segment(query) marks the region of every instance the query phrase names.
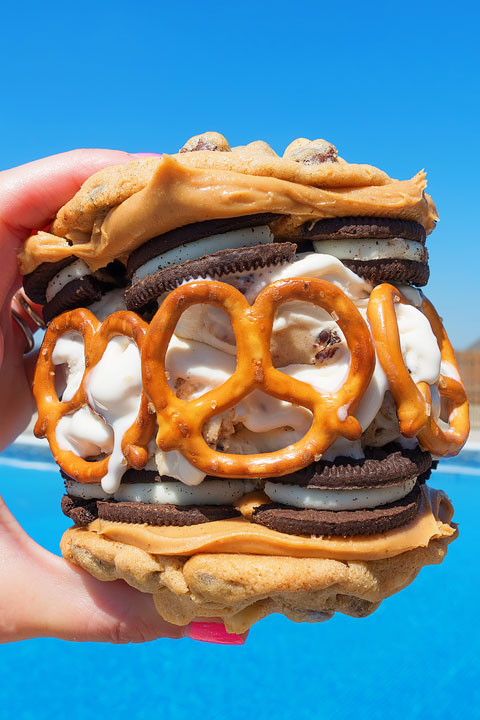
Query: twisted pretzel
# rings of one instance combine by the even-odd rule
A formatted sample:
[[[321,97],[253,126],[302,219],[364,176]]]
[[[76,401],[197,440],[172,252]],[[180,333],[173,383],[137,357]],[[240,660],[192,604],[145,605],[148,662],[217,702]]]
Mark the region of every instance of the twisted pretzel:
[[[361,426],[351,414],[368,386],[374,369],[375,357],[369,330],[359,312],[345,294],[331,283],[317,279],[297,279],[274,282],[261,292],[252,307],[238,290],[221,282],[197,281],[176,289],[168,295],[152,320],[142,352],[143,385],[156,410],[158,426],[157,445],[164,451],[178,450],[196,467],[208,474],[224,477],[251,477],[280,476],[304,467],[317,459],[341,435],[353,441],[361,435]],[[323,308],[337,321],[345,336],[351,357],[348,376],[341,388],[333,393],[315,391],[310,385],[283,373],[273,367],[270,351],[270,344],[274,315],[279,306],[293,300],[306,301]],[[165,369],[165,358],[169,342],[180,317],[191,305],[206,303],[224,310],[230,318],[236,339],[237,363],[235,372],[225,383],[194,400],[185,401],[177,397],[168,384]],[[313,414],[313,424],[305,436],[294,444],[276,452],[246,455],[220,453],[209,447],[202,435],[202,428],[209,419],[231,408],[256,388],[277,398],[309,409]]]
[[[379,361],[388,379],[390,391],[395,401],[402,435],[409,437],[417,437],[422,447],[438,456],[446,456],[456,454],[466,441],[469,431],[468,403],[464,387],[461,381],[443,374],[439,375],[438,386],[440,396],[445,398],[448,416],[448,429],[442,429],[434,419],[431,412],[431,392],[428,384],[424,382],[414,383],[403,360],[395,308],[396,303],[409,304],[398,289],[389,284],[385,283],[374,288],[369,299],[367,314],[371,328]],[[441,352],[442,363],[449,363],[458,374],[458,368],[453,349],[444,328],[441,320],[433,306],[427,299],[423,298],[421,309],[429,321]]]
[[[89,462],[71,451],[60,448],[56,436],[56,425],[62,417],[73,413],[88,403],[86,382],[88,375],[101,359],[108,343],[113,337],[121,335],[131,338],[141,350],[149,326],[133,312],[117,312],[111,315],[102,323],[87,309],[80,308],[62,314],[51,322],[46,332],[37,363],[33,388],[38,407],[38,418],[35,428],[36,437],[47,437],[56,463],[70,476],[84,483],[98,483],[107,473],[110,455],[102,460]],[[85,371],[78,389],[70,401],[60,401],[55,390],[55,367],[52,356],[57,340],[67,332],[76,332],[82,335],[84,341]],[[144,467],[148,459],[147,445],[154,432],[155,426],[154,417],[148,410],[148,401],[142,391],[139,411],[135,420],[122,438],[122,452],[128,463],[139,470]]]

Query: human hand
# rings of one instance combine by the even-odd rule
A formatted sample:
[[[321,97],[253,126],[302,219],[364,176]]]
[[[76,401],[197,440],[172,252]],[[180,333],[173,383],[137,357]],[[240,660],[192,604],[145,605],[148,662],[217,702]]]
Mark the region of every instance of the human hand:
[[[128,642],[141,642],[161,637],[175,638],[186,637],[228,644],[243,644],[244,636],[229,635],[220,623],[194,623],[184,628],[167,623],[157,613],[151,595],[139,592],[122,581],[108,582],[98,581],[83,570],[40,547],[23,531],[0,498],[0,643],[36,637],[55,637],[67,640],[123,643]],[[0,173],[0,244],[2,256],[0,271],[0,406],[9,410],[0,414],[0,449],[9,444],[27,425],[34,410],[28,360],[24,363],[25,335],[11,317],[12,298],[22,282],[17,265],[17,252],[32,229],[45,228],[60,207],[72,197],[88,177],[105,166],[129,161],[133,156],[122,151],[100,150],[78,150],[57,155]],[[36,327],[20,307],[15,307],[33,331]]]
[[[12,297],[22,283],[17,264],[17,255],[22,243],[33,229],[43,228],[49,223],[59,208],[71,198],[90,175],[106,166],[128,161],[133,157],[126,152],[106,150],[76,150],[40,160],[18,167],[0,172],[0,244],[2,261],[0,271],[0,407],[9,408],[8,414],[2,413],[0,419],[0,450],[8,445],[27,425],[33,412],[33,398],[28,377],[32,362],[24,362],[25,337],[22,331],[12,319],[11,311]],[[17,310],[32,329],[36,329],[29,317],[17,306]]]

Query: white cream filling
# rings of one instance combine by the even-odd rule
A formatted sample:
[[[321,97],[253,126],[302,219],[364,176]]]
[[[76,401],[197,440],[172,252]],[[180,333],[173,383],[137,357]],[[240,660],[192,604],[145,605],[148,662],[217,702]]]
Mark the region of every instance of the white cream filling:
[[[110,315],[118,311],[123,311],[127,310],[124,297],[124,288],[117,288],[106,293],[97,301],[88,306],[88,310],[90,311],[102,322]]]
[[[162,269],[170,266],[184,263],[222,250],[253,246],[273,242],[274,237],[268,225],[244,228],[210,236],[206,238],[181,245],[165,252],[148,261],[136,270],[132,278],[132,284]]]
[[[265,482],[265,492],[272,501],[305,509],[332,510],[336,511],[374,508],[389,503],[398,501],[407,495],[414,488],[416,477],[394,486],[353,490],[338,490],[310,489],[297,486],[270,482]]]
[[[332,255],[342,260],[357,260],[362,261],[384,259],[396,259],[411,260],[423,263],[427,262],[428,256],[425,246],[420,242],[407,240],[400,238],[393,239],[329,240],[312,240],[316,252]]]
[[[109,499],[113,498],[118,501],[137,502],[152,504],[171,504],[183,506],[190,505],[229,505],[235,503],[247,492],[253,489],[253,484],[240,480],[206,480],[200,486],[190,487],[181,482],[169,481],[163,482],[122,484],[112,495],[105,492],[100,484],[84,484],[71,480],[65,480],[66,491],[71,495],[87,500],[94,499]]]
[[[51,279],[46,288],[46,301],[50,302],[61,289],[74,280],[81,278],[92,273],[92,272],[88,265],[82,260],[77,260],[72,263],[61,270]]]

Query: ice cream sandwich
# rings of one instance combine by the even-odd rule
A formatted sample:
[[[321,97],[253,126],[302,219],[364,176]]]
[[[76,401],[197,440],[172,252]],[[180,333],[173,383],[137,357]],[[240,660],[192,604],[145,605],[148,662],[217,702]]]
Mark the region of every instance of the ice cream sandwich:
[[[140,159],[98,172],[58,214],[50,229],[29,237],[19,257],[26,294],[43,305],[48,326],[33,387],[40,411],[35,433],[47,437],[66,484],[61,509],[75,524],[62,538],[62,554],[104,581],[119,578],[152,595],[161,616],[182,625],[197,617],[222,617],[230,632],[242,632],[269,613],[280,612],[297,621],[322,621],[339,611],[359,618],[372,612],[383,599],[407,585],[424,565],[441,562],[456,531],[449,498],[427,485],[436,458],[457,453],[468,435],[468,406],[453,352],[438,315],[419,289],[429,278],[426,238],[438,218],[422,172],[401,182],[372,166],[347,163],[330,142],[297,139],[279,156],[263,141],[233,149],[219,133],[207,133],[190,139],[176,155]]]

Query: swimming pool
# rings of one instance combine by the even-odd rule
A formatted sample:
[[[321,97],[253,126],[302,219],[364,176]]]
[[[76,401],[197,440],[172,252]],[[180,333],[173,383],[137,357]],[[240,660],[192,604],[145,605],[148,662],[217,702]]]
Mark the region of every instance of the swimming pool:
[[[434,486],[443,488],[453,500],[461,533],[442,565],[424,568],[413,585],[382,604],[379,610],[368,618],[357,620],[338,615],[326,623],[316,625],[296,624],[274,615],[254,627],[244,647],[233,647],[203,644],[187,639],[180,641],[161,640],[145,645],[117,646],[69,643],[57,640],[41,639],[0,646],[0,718],[37,719],[56,717],[84,718],[92,714],[120,719],[129,716],[137,718],[226,718],[233,720],[253,716],[257,720],[357,719],[363,720],[451,718],[453,714],[463,719],[480,717],[478,594],[475,519],[480,493],[480,454],[464,453],[457,458],[442,463],[430,482]],[[63,486],[47,455],[14,446],[0,456],[0,492],[25,529],[40,543],[57,554],[59,538],[69,523],[58,508]],[[42,506],[42,522],[35,519],[35,506]]]

